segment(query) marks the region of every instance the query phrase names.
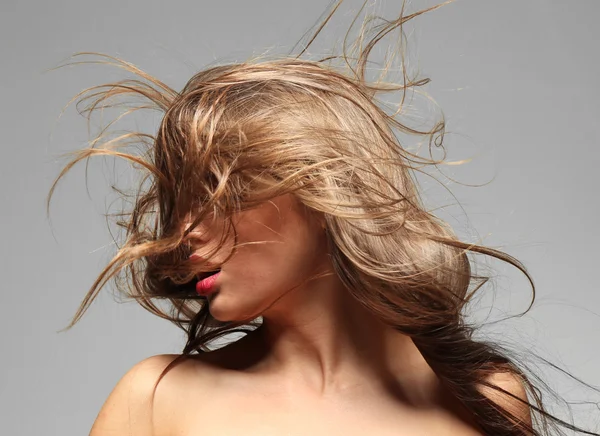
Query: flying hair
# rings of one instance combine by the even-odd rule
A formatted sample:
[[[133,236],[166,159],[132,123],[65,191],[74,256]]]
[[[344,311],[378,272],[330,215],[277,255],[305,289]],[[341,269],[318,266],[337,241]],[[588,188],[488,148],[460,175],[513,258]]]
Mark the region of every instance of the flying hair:
[[[198,269],[213,270],[216,249],[206,251],[202,265],[190,258],[190,230],[208,219],[223,223],[220,239],[235,238],[234,216],[281,195],[292,194],[308,211],[324,218],[334,270],[354,298],[392,328],[410,337],[431,367],[456,398],[472,412],[483,433],[490,435],[533,435],[564,434],[558,426],[597,436],[548,414],[538,389],[526,374],[526,368],[498,344],[473,339],[477,327],[466,322],[463,311],[489,278],[473,273],[471,254],[482,254],[504,261],[520,270],[531,284],[532,298],[526,314],[535,301],[535,284],[526,267],[517,259],[497,249],[459,240],[450,226],[424,207],[415,176],[427,167],[447,164],[444,144],[445,122],[443,116],[429,128],[417,128],[404,121],[408,97],[428,83],[429,79],[410,76],[404,56],[404,23],[453,2],[449,1],[408,14],[403,0],[400,15],[392,20],[367,14],[352,45],[347,39],[368,2],[363,3],[344,38],[341,51],[313,61],[302,57],[342,4],[342,0],[330,3],[324,18],[306,34],[287,57],[259,55],[242,62],[211,66],[194,74],[180,92],[127,61],[103,53],[79,52],[70,64],[104,64],[119,68],[135,77],[83,89],[71,101],[88,120],[97,112],[121,107],[123,113],[104,126],[87,147],[68,154],[69,160],[53,183],[47,198],[47,213],[58,181],[77,163],[95,156],[111,156],[127,160],[142,175],[133,194],[114,188],[121,197],[132,199],[132,208],[114,215],[126,235],[118,250],[93,283],[67,328],[76,325],[105,284],[112,280],[119,292],[159,317],[170,320],[188,334],[182,356],[210,351],[212,341],[235,332],[247,332],[260,326],[260,318],[221,323],[210,315],[206,301],[194,292]],[[161,122],[155,132],[129,131],[114,134],[110,128],[123,117],[142,111],[159,112]],[[371,53],[378,43],[397,32],[397,50],[388,50],[379,78],[370,81],[367,76]],[[497,373],[510,374],[522,383],[532,401],[488,381]],[[428,158],[403,146],[397,134],[426,139]],[[398,93],[400,103],[390,112],[377,97],[384,93]],[[400,55],[401,81],[395,82],[385,79]],[[537,428],[518,412],[524,409],[531,412]],[[434,151],[443,151],[443,158],[434,159]],[[193,222],[188,227],[183,224],[190,216]]]

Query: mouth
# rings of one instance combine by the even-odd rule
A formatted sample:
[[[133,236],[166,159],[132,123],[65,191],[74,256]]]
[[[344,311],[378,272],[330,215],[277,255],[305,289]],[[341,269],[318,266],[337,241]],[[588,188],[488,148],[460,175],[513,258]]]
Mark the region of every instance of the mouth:
[[[198,287],[200,287],[203,292],[206,284],[205,281],[203,285],[199,286],[203,281],[213,276],[215,276],[222,270],[220,268],[209,271],[203,272],[197,274],[188,282],[182,285],[180,289],[181,293],[179,298],[198,299],[206,299],[208,296],[204,292],[198,293]],[[208,288],[207,291],[211,291]]]
[[[216,281],[218,280],[221,270],[217,270],[215,271],[208,271],[199,276],[205,278],[199,279],[196,283],[196,294],[206,297],[213,293],[217,291]]]

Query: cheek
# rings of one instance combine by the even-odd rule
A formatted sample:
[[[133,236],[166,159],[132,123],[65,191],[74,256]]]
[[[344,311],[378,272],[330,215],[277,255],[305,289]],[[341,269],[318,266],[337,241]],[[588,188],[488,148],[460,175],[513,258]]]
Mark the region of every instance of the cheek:
[[[240,248],[232,260],[231,268],[232,277],[240,288],[264,296],[283,293],[299,285],[314,273],[319,263],[320,251],[314,240],[314,235],[306,234],[296,234],[285,239],[258,245],[251,245]]]
[[[274,207],[268,206],[245,214],[235,223],[238,245],[233,254],[222,267],[220,290],[210,303],[209,307],[214,317],[223,321],[237,319],[251,319],[257,317],[280,297],[290,291],[303,285],[309,278],[322,270],[328,260],[323,236],[320,232],[320,227],[309,221],[283,199]]]
[[[216,319],[223,321],[246,319],[253,319],[259,316],[281,296],[302,284],[314,271],[315,256],[307,244],[301,245],[294,243],[269,243],[269,244],[240,247],[223,269],[221,288],[209,305],[211,313]]]

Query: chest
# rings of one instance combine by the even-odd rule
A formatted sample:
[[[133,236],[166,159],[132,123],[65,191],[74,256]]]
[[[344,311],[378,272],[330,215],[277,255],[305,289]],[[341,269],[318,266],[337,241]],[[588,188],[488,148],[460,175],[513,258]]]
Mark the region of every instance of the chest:
[[[180,434],[184,436],[313,436],[342,434],[346,436],[370,435],[387,436],[482,436],[479,432],[452,415],[438,411],[412,410],[383,401],[337,403],[331,404],[301,404],[293,405],[262,398],[246,402],[231,402],[228,407],[209,407],[210,412],[190,415],[179,423],[185,423]]]

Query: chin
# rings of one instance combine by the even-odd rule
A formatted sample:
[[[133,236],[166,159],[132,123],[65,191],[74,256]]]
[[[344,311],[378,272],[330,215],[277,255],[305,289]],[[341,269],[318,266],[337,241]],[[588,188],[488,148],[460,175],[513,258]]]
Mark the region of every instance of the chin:
[[[227,310],[223,305],[215,301],[217,294],[215,294],[208,300],[209,310],[212,317],[218,321],[223,322],[228,322],[233,321],[232,317],[233,315],[231,310]]]
[[[232,322],[247,321],[249,322],[261,315],[259,314],[253,315],[254,311],[248,310],[249,309],[238,304],[227,304],[229,303],[218,291],[208,299],[209,311],[212,317],[218,321],[223,322]],[[247,314],[251,312],[251,316]]]

